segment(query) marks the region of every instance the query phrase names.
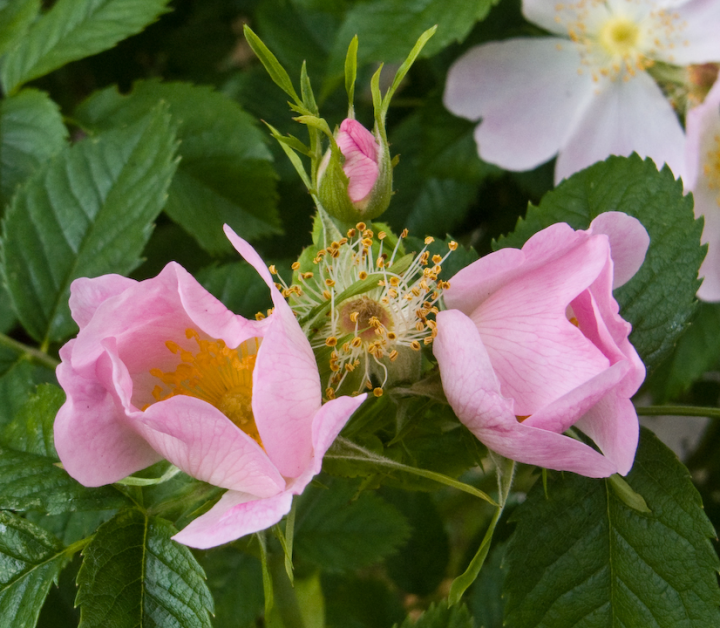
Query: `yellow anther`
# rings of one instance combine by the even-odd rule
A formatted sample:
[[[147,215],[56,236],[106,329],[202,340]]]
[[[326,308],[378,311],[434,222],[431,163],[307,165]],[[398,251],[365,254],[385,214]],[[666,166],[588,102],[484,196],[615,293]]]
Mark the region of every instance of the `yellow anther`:
[[[257,312],[255,315],[255,319],[258,321],[260,321],[266,318],[265,315],[260,312]]]
[[[296,261],[291,266],[292,270],[298,270],[300,267],[300,263]]]
[[[360,222],[356,224],[356,228],[361,232],[366,230],[366,225],[364,222]]]
[[[368,273],[365,271],[360,271],[358,274],[358,278],[361,280],[365,280],[368,276]]]
[[[418,351],[421,349],[421,345],[420,344],[417,340],[413,340],[410,345],[412,349]]]
[[[383,395],[383,389],[379,387],[375,387],[373,391],[374,396],[379,398],[380,397]]]
[[[337,344],[337,338],[333,336],[331,336],[327,338],[325,342],[326,346],[331,347],[335,347]]]
[[[271,274],[277,274],[277,270],[275,266],[276,265],[271,265],[268,267]]]

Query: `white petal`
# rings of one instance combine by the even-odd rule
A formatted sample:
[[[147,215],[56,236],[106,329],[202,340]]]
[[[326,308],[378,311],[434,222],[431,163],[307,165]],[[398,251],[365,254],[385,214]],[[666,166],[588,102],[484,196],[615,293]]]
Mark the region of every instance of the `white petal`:
[[[473,119],[481,116],[484,120],[475,132],[481,158],[511,170],[527,170],[546,162],[555,155],[593,95],[592,81],[586,73],[579,75],[580,57],[572,43],[558,38],[537,38],[533,39],[516,39],[488,44],[474,48],[456,62],[449,73],[444,100],[446,106],[452,113]]]
[[[651,157],[660,168],[664,162],[669,165],[676,177],[681,177],[684,172],[684,153],[685,137],[681,126],[672,108],[655,82],[643,71],[627,82],[622,80],[608,81],[594,98],[571,137],[561,149],[557,162],[555,176],[557,182],[611,155],[627,156],[636,151],[642,158]]]
[[[671,10],[678,17],[673,20],[673,25],[677,25],[681,29],[674,39],[674,48],[664,48],[660,54],[653,55],[658,59],[678,65],[685,65],[720,61],[720,2],[716,0],[692,0]]]
[[[699,271],[699,276],[703,278],[703,282],[697,293],[698,298],[707,301],[715,302],[720,301],[720,191],[707,189],[707,185],[701,185],[699,189],[694,192],[695,208],[695,214],[704,216],[704,227],[701,242],[708,243],[708,251]]]
[[[557,0],[523,0],[522,5],[522,11],[524,16],[527,20],[536,24],[554,34],[567,35],[567,27],[563,24],[555,19],[560,13],[556,10]]]

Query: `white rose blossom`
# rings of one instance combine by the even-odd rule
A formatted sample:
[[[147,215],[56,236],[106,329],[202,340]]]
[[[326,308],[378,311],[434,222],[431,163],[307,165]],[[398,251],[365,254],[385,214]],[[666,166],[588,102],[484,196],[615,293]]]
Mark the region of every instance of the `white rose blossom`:
[[[555,0],[523,0],[524,16],[556,36],[512,39],[473,47],[450,68],[444,98],[445,106],[454,114],[474,120],[483,118],[475,133],[481,158],[511,171],[529,170],[558,155],[555,172],[556,182],[612,154],[626,156],[633,152],[653,159],[659,166],[666,162],[677,178],[684,175],[684,133],[675,111],[648,71],[657,62],[678,66],[720,61],[720,0],[580,0],[572,3]]]

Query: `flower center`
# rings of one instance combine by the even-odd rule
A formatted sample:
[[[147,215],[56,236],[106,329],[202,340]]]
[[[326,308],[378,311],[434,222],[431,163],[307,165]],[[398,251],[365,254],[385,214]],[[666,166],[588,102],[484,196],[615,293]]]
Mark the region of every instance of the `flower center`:
[[[600,43],[611,56],[616,56],[625,57],[631,54],[635,49],[638,43],[640,32],[638,25],[628,18],[623,16],[617,16],[609,19],[600,29],[599,38]]]
[[[290,303],[318,355],[329,355],[329,377],[325,386],[325,399],[333,399],[337,390],[346,382],[361,388],[350,392],[358,394],[364,387],[380,397],[388,380],[388,368],[398,370],[403,360],[397,360],[407,351],[420,352],[423,345],[430,345],[437,333],[434,317],[438,310],[436,304],[449,283],[440,279],[441,265],[450,253],[457,248],[457,243],[449,241],[446,255],[432,254],[427,249],[435,241],[428,237],[416,258],[404,254],[402,241],[408,236],[407,229],[397,238],[383,231],[376,234],[362,222],[347,231],[346,236],[319,250],[311,265],[309,261],[293,264],[297,282],[289,287],[283,283],[276,284]],[[373,379],[379,380],[380,385],[373,387]],[[271,273],[276,274],[277,270],[271,266]]]
[[[222,340],[205,340],[200,338],[198,332],[193,329],[186,329],[186,338],[195,340],[198,346],[198,351],[194,353],[183,349],[175,342],[168,340],[165,344],[172,353],[179,354],[181,361],[173,372],[164,372],[156,368],[150,369],[150,374],[162,381],[165,387],[158,385],[152,390],[153,397],[159,402],[171,397],[181,395],[194,397],[210,403],[224,414],[238,427],[262,446],[252,411],[252,375],[261,338],[254,338],[244,342],[235,349],[228,348]]]
[[[687,26],[678,13],[657,7],[657,0],[617,0],[611,3],[604,0],[579,0],[575,2],[561,2],[555,5],[555,21],[566,29],[568,35],[580,53],[581,63],[577,73],[582,74],[588,73],[596,83],[605,79],[630,81],[636,74],[654,66],[656,57],[673,64],[673,50],[689,44],[683,34]]]
[[[390,330],[394,327],[391,315],[380,303],[366,296],[348,301],[340,307],[339,328],[346,334],[354,334],[365,341],[370,341],[378,336],[377,330]]]

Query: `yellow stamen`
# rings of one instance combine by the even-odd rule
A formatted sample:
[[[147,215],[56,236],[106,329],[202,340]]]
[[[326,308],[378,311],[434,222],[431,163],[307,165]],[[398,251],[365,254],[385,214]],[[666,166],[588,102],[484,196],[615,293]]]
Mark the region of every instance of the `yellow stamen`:
[[[244,342],[236,349],[229,349],[221,339],[204,340],[194,329],[187,329],[185,337],[195,339],[199,349],[196,353],[182,349],[174,341],[166,341],[166,346],[174,354],[180,354],[182,360],[173,371],[164,372],[156,368],[150,369],[150,374],[161,380],[166,387],[156,386],[151,393],[157,402],[176,396],[188,396],[203,400],[217,408],[237,426],[262,446],[262,442],[256,426],[251,404],[252,398],[252,375],[255,365],[257,351],[262,339],[254,338]]]

